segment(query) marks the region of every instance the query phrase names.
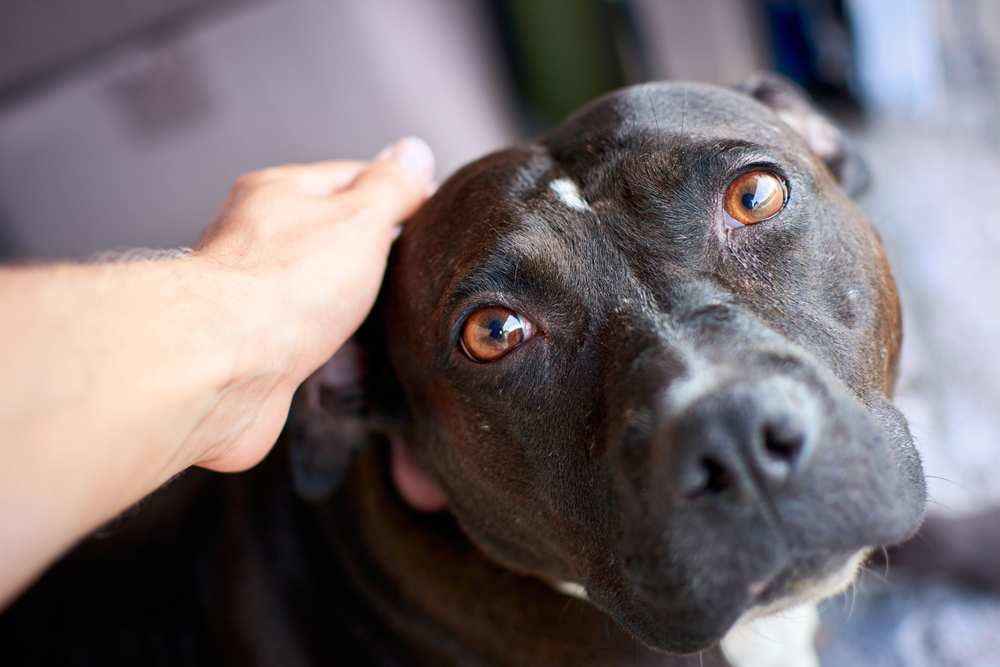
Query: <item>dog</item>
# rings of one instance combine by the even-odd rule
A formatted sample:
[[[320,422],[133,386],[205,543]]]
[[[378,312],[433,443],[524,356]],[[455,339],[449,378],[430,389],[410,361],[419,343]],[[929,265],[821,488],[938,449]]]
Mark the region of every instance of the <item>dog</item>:
[[[153,497],[112,536],[86,542],[0,618],[4,653],[32,664],[677,665],[727,664],[718,644],[733,626],[842,591],[873,547],[901,542],[917,530],[926,500],[920,461],[902,415],[890,403],[901,338],[898,296],[877,234],[849,200],[868,176],[851,143],[790,82],[761,74],[734,90],[695,84],[655,82],[600,97],[541,138],[485,157],[455,173],[409,221],[395,246],[379,303],[361,332],[300,388],[281,443],[263,465],[235,477],[192,470]]]

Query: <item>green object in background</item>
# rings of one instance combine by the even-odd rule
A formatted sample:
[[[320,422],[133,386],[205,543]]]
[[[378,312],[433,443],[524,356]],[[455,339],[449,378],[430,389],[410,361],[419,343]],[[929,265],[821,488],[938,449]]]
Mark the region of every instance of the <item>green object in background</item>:
[[[616,44],[616,31],[621,28],[622,22],[614,3],[603,0],[501,0],[498,4],[506,23],[508,49],[518,90],[524,101],[544,124],[554,124],[591,99],[626,84]]]

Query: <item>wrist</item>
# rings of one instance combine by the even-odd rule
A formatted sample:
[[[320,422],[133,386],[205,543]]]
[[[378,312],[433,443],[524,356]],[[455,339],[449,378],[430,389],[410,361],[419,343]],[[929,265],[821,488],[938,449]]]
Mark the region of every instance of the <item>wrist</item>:
[[[226,360],[225,371],[212,389],[211,406],[186,439],[188,463],[222,471],[238,471],[253,466],[264,456],[279,434],[295,389],[308,372],[299,368],[301,327],[286,304],[277,281],[269,277],[220,265],[212,259],[196,255],[188,260],[194,273],[199,276],[198,298],[204,301],[194,308],[206,315],[203,335],[213,341],[220,357]]]

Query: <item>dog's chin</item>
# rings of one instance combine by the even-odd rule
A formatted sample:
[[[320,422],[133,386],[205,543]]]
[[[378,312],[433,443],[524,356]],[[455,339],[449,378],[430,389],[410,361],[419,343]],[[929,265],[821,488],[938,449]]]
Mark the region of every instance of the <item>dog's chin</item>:
[[[408,447],[399,439],[393,438],[391,443],[390,462],[390,474],[397,491],[402,500],[414,510],[424,513],[437,513],[445,510],[449,506],[447,500],[440,488],[425,472]]]
[[[590,591],[573,582],[554,582],[552,587],[566,595],[585,600],[605,609],[625,629],[647,646],[674,654],[695,654],[716,644],[732,630],[761,618],[770,616],[838,594],[848,587],[856,577],[861,565],[872,549],[865,548],[846,556],[825,558],[825,568],[814,576],[798,578],[801,574],[799,567],[790,567],[782,570],[768,582],[751,583],[747,589],[748,604],[733,608],[722,605],[699,609],[689,603],[678,607],[675,599],[663,599],[655,595],[638,593],[626,601],[619,599],[618,603],[602,604],[602,591]]]
[[[674,611],[666,613],[648,610],[637,615],[612,615],[619,625],[648,647],[674,655],[688,655],[702,652],[717,644],[728,629],[734,625],[733,616],[724,621],[720,615],[714,613],[711,619],[696,613],[685,614]]]

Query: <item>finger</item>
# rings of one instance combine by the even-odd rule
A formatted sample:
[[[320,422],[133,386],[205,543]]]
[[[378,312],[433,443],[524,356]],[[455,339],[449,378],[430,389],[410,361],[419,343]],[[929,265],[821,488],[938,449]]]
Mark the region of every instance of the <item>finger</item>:
[[[360,161],[327,161],[308,164],[293,164],[270,168],[247,174],[241,179],[245,185],[256,186],[265,184],[280,183],[288,184],[307,195],[317,197],[325,197],[342,190],[351,184],[367,163]]]
[[[420,139],[409,137],[399,141],[383,150],[368,167],[361,171],[350,185],[340,195],[342,201],[363,214],[366,221],[376,221],[387,228],[393,227],[412,213],[426,198],[426,192],[432,182],[434,170],[434,158],[430,147]]]
[[[410,136],[402,139],[386,147],[376,155],[373,162],[377,163],[383,161],[394,160],[406,168],[409,173],[423,185],[430,183],[434,173],[434,157],[433,152],[429,145],[420,138]]]
[[[333,162],[322,162],[306,165],[290,165],[288,176],[307,194],[318,197],[325,197],[342,190],[348,187],[365,167],[367,163],[360,161],[337,161]]]

